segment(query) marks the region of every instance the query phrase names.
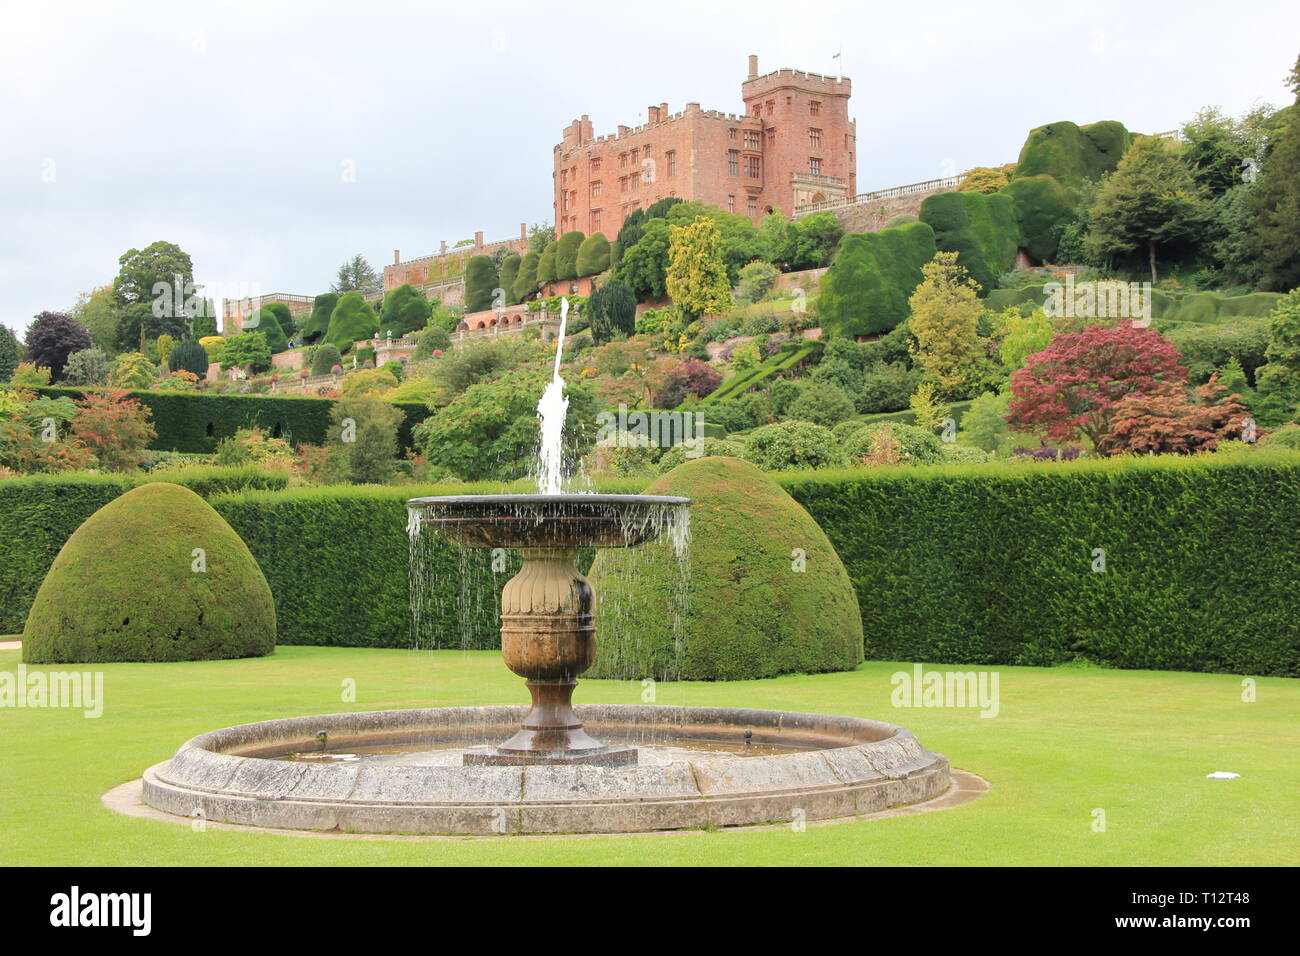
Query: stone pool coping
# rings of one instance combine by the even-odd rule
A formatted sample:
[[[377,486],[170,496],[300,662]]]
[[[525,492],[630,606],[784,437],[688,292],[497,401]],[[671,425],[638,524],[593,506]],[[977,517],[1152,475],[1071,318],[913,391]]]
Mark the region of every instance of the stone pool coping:
[[[501,740],[523,718],[523,707],[446,708],[353,713],[274,720],[223,729],[188,740],[171,760],[147,769],[140,784],[143,803],[180,818],[278,829],[358,833],[467,835],[609,833],[740,826],[864,816],[943,797],[953,787],[947,759],[925,749],[911,732],[895,725],[860,718],[729,708],[595,705],[577,708],[578,716],[595,736],[633,745],[704,740],[767,743],[809,748],[792,753],[757,756],[710,755],[667,765],[616,770],[590,766],[387,766],[363,761],[336,765],[263,759],[270,754],[313,749],[323,731],[332,750],[406,742],[479,744]]]

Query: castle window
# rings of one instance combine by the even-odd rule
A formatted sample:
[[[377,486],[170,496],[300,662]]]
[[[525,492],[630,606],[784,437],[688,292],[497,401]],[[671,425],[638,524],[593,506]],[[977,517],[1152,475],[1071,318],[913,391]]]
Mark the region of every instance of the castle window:
[[[620,156],[620,167],[626,167],[627,163],[627,153],[621,153]]]
[[[728,131],[728,138],[734,140],[736,137],[737,130],[731,127]]]
[[[727,200],[727,209],[730,214],[735,212],[735,195],[728,195]]]
[[[760,173],[759,162],[759,158],[755,156],[749,156],[745,158],[745,174],[747,178],[759,178]]]
[[[809,158],[809,172],[813,175],[821,175],[822,160],[819,158]]]
[[[620,177],[620,186],[621,192],[627,193],[629,188],[628,183],[628,177]]]
[[[775,100],[768,100],[766,103],[766,108],[769,114],[773,113],[775,108]]]
[[[813,99],[809,104],[809,109],[810,115],[819,115],[821,110],[821,102]]]
[[[675,176],[676,168],[676,156],[675,151],[669,151],[666,153],[667,167],[667,175],[671,177]]]
[[[761,104],[755,103],[753,107],[753,116],[757,117],[761,116]]]
[[[598,180],[591,183],[591,197],[599,197],[601,194],[602,185],[601,181]]]
[[[758,211],[756,199],[750,198],[748,202],[748,215],[752,218],[756,216]]]
[[[738,175],[739,157],[739,152],[736,150],[728,150],[728,173],[733,176]]]
[[[822,129],[810,128],[808,132],[809,134],[809,146],[812,148],[820,148],[822,144]]]
[[[639,150],[634,148],[631,152],[631,162],[633,166],[639,166]]]
[[[598,172],[601,167],[601,159],[598,157],[591,159],[590,168],[592,172]]]
[[[745,131],[744,138],[744,149],[757,150],[761,148],[761,134],[757,131]]]
[[[591,216],[591,227],[593,233],[601,229],[601,210],[597,209],[592,211]]]

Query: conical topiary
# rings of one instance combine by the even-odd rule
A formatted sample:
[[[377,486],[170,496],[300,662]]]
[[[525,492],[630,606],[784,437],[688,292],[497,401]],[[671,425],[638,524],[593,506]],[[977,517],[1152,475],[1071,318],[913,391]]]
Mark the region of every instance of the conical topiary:
[[[648,547],[600,550],[588,576],[597,594],[597,658],[587,677],[723,680],[757,679],[785,673],[850,670],[863,660],[863,630],[857,597],[844,565],[822,529],[801,505],[756,466],[733,457],[703,457],[681,464],[648,486],[645,493],[691,497],[689,573],[681,575],[669,548]],[[673,627],[683,586],[688,600],[680,631]]]
[[[78,528],[61,549],[34,600],[23,635],[23,660],[34,663],[203,660],[267,655],[274,650],[276,622],[273,598],[263,573],[242,539],[208,503],[188,488],[162,482],[139,486],[99,509]]]

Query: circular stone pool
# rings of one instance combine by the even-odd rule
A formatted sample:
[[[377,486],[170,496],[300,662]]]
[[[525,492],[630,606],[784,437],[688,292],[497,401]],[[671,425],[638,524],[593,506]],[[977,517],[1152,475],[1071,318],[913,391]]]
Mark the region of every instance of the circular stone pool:
[[[605,742],[638,748],[638,764],[629,767],[461,764],[466,753],[489,747],[520,725],[526,707],[470,707],[369,712],[265,721],[218,730],[186,741],[172,759],[148,769],[143,776],[143,802],[167,813],[219,822],[299,830],[423,834],[602,833],[731,826],[855,816],[940,797],[952,786],[947,759],[925,749],[909,730],[884,722],[848,717],[744,709],[599,705],[574,708],[586,728]]]

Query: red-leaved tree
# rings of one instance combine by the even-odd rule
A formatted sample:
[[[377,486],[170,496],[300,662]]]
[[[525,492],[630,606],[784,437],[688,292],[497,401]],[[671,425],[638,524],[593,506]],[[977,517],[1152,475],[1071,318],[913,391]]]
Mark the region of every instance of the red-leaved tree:
[[[1217,373],[1207,384],[1196,387],[1194,401],[1184,386],[1169,382],[1151,393],[1130,393],[1113,408],[1111,430],[1098,446],[1098,450],[1111,455],[1126,452],[1146,454],[1178,453],[1185,454],[1201,451],[1213,451],[1220,441],[1241,439],[1249,413],[1238,394],[1226,394],[1227,388],[1217,384]]]
[[[1115,406],[1128,395],[1153,393],[1168,383],[1184,383],[1188,374],[1175,347],[1155,330],[1126,326],[1107,328],[1091,326],[1078,333],[1062,333],[1055,335],[1045,350],[1028,355],[1025,366],[1013,373],[1010,380],[1012,395],[1008,417],[1012,430],[1042,434],[1059,444],[1086,436],[1098,447],[1111,429]]]
[[[71,428],[76,439],[95,456],[100,468],[115,471],[129,471],[139,467],[145,450],[157,434],[149,419],[150,411],[131,398],[127,400],[125,392],[105,389],[89,393],[77,402],[78,410],[71,421]]]

